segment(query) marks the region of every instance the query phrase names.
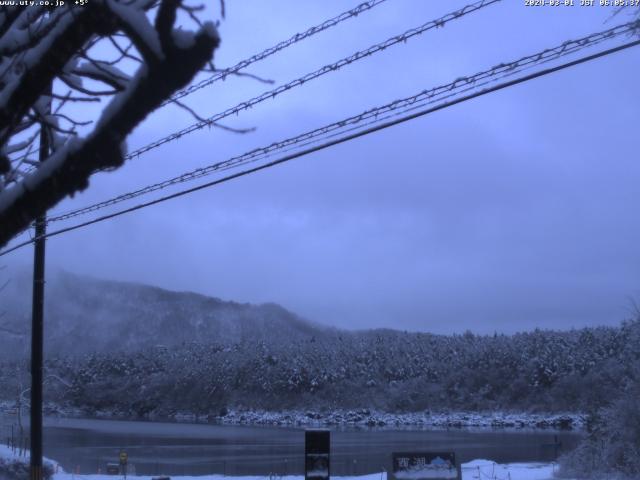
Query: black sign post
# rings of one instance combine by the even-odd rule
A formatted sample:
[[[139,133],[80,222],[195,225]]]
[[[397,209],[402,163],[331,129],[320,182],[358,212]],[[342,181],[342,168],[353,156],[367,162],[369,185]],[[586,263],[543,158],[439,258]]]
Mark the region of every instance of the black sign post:
[[[305,480],[329,480],[330,476],[330,430],[307,430],[305,433]]]
[[[462,479],[460,466],[456,464],[454,452],[394,452],[392,455],[392,470],[390,476],[391,480],[447,480],[451,479],[458,480]]]

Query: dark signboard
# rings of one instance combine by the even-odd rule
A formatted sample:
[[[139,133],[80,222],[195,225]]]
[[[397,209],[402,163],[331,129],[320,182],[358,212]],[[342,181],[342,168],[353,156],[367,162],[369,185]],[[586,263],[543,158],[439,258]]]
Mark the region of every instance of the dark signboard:
[[[330,473],[330,434],[329,430],[307,430],[305,433],[305,479],[310,480],[328,480]]]
[[[459,480],[462,478],[460,469],[455,460],[455,454],[452,452],[394,452],[392,455],[392,466],[391,479],[406,480],[437,479],[441,480],[448,479],[454,479]]]

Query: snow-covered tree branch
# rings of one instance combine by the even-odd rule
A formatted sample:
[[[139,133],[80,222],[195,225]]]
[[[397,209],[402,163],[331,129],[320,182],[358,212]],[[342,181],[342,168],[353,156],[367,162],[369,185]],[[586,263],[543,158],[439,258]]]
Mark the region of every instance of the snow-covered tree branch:
[[[0,247],[29,225],[32,221],[66,197],[87,188],[90,176],[97,171],[120,167],[124,160],[124,142],[133,129],[177,90],[187,85],[195,75],[209,64],[219,43],[217,31],[212,23],[200,21],[194,14],[199,8],[183,4],[185,0],[93,0],[84,6],[67,5],[49,9],[39,6],[0,6],[0,226]],[[71,107],[81,102],[98,102],[109,101],[93,122],[78,118]],[[44,128],[52,154],[42,163],[37,161],[39,129]],[[186,19],[195,19],[196,27],[194,32],[175,27],[181,11],[187,12]],[[92,128],[78,136],[78,129],[90,124]]]

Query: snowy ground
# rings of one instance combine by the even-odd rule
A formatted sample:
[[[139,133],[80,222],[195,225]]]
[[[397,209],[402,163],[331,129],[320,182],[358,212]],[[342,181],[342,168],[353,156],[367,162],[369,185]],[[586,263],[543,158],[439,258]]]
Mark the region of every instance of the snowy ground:
[[[557,467],[553,464],[539,463],[525,463],[497,464],[489,460],[474,460],[462,465],[462,480],[553,480],[555,471]],[[80,475],[66,472],[53,460],[45,458],[45,463],[50,463],[57,472],[53,476],[53,480],[120,480],[121,476],[105,475]],[[0,463],[16,461],[28,462],[28,456],[19,456],[8,447],[0,444]],[[304,476],[293,476],[243,476],[233,477],[233,480],[303,480]],[[222,480],[227,477],[221,475],[210,475],[206,476],[171,476],[172,480]],[[354,477],[332,477],[335,478],[352,478],[360,480],[388,480],[385,472]],[[152,480],[152,476],[130,476],[129,480]]]
[[[17,472],[28,477],[28,472],[29,452],[14,450],[5,445],[0,444],[0,479],[11,479]],[[60,471],[61,469],[58,463],[45,457],[42,462],[45,464],[45,473],[48,469],[51,472]]]
[[[462,465],[462,480],[554,480],[555,466],[551,464],[531,463],[499,465],[487,460],[476,460]],[[76,475],[65,473],[57,473],[52,480],[114,480],[115,476],[101,475]],[[233,480],[303,480],[305,476],[295,476],[245,476],[233,477]],[[385,472],[354,477],[342,477],[332,476],[332,478],[351,478],[359,480],[388,480]],[[172,476],[171,480],[222,480],[226,477],[220,475],[198,477],[180,476]],[[146,476],[127,477],[133,480],[150,480],[154,477]]]
[[[0,444],[0,461],[19,461],[28,462],[29,456],[29,450],[25,451],[21,456],[16,449],[15,452],[13,449],[4,444]],[[54,469],[59,469],[61,468],[57,462],[48,458],[44,457],[44,462],[51,464]]]

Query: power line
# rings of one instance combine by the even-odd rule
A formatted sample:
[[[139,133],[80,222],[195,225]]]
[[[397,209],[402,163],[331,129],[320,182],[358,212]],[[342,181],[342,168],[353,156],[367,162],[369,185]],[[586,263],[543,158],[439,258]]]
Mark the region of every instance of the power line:
[[[230,67],[216,73],[210,77],[174,93],[171,97],[160,104],[159,108],[161,108],[212,84],[220,80],[225,80],[227,76],[235,74],[252,64],[262,60],[292,45],[341,23],[351,18],[354,18],[361,14],[389,0],[371,0],[362,3],[351,9],[327,20],[318,25],[311,27],[302,33],[298,33],[286,40],[282,41],[275,45],[266,49],[261,52],[241,61],[232,67]],[[130,159],[141,154],[166,142],[162,142],[157,145],[154,145],[147,149],[144,147],[125,156],[125,160]],[[245,107],[236,111],[233,109],[228,109],[229,113],[222,116],[216,120],[219,120],[249,107]],[[209,119],[204,125],[211,125],[215,120]],[[188,132],[176,132],[177,138]],[[35,166],[34,168],[27,169],[26,174],[36,170]],[[264,94],[268,97],[271,92]]]
[[[137,149],[127,154],[124,160],[129,160],[139,156],[166,143],[179,139],[183,136],[211,125],[220,120],[250,108],[268,99],[272,99],[289,90],[334,71],[336,71],[345,66],[384,50],[394,45],[405,42],[409,39],[432,29],[445,27],[446,23],[463,17],[469,14],[503,0],[481,0],[444,15],[436,19],[392,37],[383,42],[374,45],[296,79],[275,89],[271,90],[208,118],[206,121],[201,121]],[[70,217],[65,214],[48,220],[55,221]]]
[[[68,219],[105,208],[173,185],[190,181],[210,174],[267,158],[277,153],[287,152],[294,148],[299,148],[375,123],[379,123],[399,113],[393,113],[401,110],[400,114],[408,112],[439,100],[445,99],[489,84],[507,76],[511,76],[533,67],[556,60],[570,54],[631,32],[638,26],[637,22],[630,22],[579,39],[567,41],[559,45],[508,63],[503,63],[468,77],[461,77],[450,83],[426,90],[407,98],[397,100],[388,104],[368,110],[359,114],[272,144],[265,147],[261,147],[223,161],[199,168],[176,177],[85,207],[50,217],[49,223]]]
[[[207,188],[278,165],[303,156],[391,127],[484,95],[547,75],[633,47],[640,45],[640,39],[622,45],[543,70],[529,74],[459,98],[369,128],[280,158],[271,162],[264,164],[218,179],[156,199],[75,225],[50,232],[44,236],[34,238],[34,240],[26,241],[0,253],[3,256],[24,246],[28,245],[41,238],[47,238],[65,233],[113,218],[157,204]]]
[[[484,86],[487,82],[477,84],[481,80],[492,77],[499,73],[514,74],[532,66],[553,60],[608,39],[630,32],[636,24],[632,23],[623,25],[576,40],[565,42],[559,46],[542,52],[527,56],[513,62],[501,64],[469,77],[464,77],[445,85],[423,91],[418,94],[362,113],[279,142],[274,143],[266,147],[258,148],[239,156],[185,173],[177,177],[136,190],[90,206],[75,210],[50,218],[51,222],[63,220],[79,215],[93,211],[158,190],[165,188],[171,185],[188,181],[253,160],[258,157],[263,158],[283,149],[291,147],[319,136],[323,136],[332,130],[343,129],[346,125],[359,123],[365,120],[378,119],[382,115],[399,108],[424,104],[425,100],[430,100],[447,92],[452,92],[459,85]],[[455,94],[460,93],[459,89],[455,90]]]
[[[239,62],[233,66],[216,73],[210,77],[179,91],[174,93],[170,99],[162,103],[161,107],[186,96],[212,84],[220,80],[225,80],[227,76],[234,74],[254,63],[263,60],[276,53],[292,45],[323,31],[331,28],[349,19],[357,17],[360,14],[372,9],[388,0],[371,0],[362,3],[351,9],[325,21],[318,25],[312,27],[301,33],[297,33],[291,37],[250,57]]]
[[[449,13],[439,18],[428,22],[418,27],[413,28],[379,43],[313,71],[271,90],[265,92],[258,96],[243,102],[222,112],[216,114],[204,120],[200,121],[135,150],[125,155],[125,160],[132,159],[160,146],[206,127],[210,126],[223,119],[241,112],[269,99],[273,99],[285,92],[340,69],[348,65],[385,50],[390,47],[403,43],[412,38],[433,29],[444,27],[446,23],[458,19],[502,0],[479,0],[460,9]]]

